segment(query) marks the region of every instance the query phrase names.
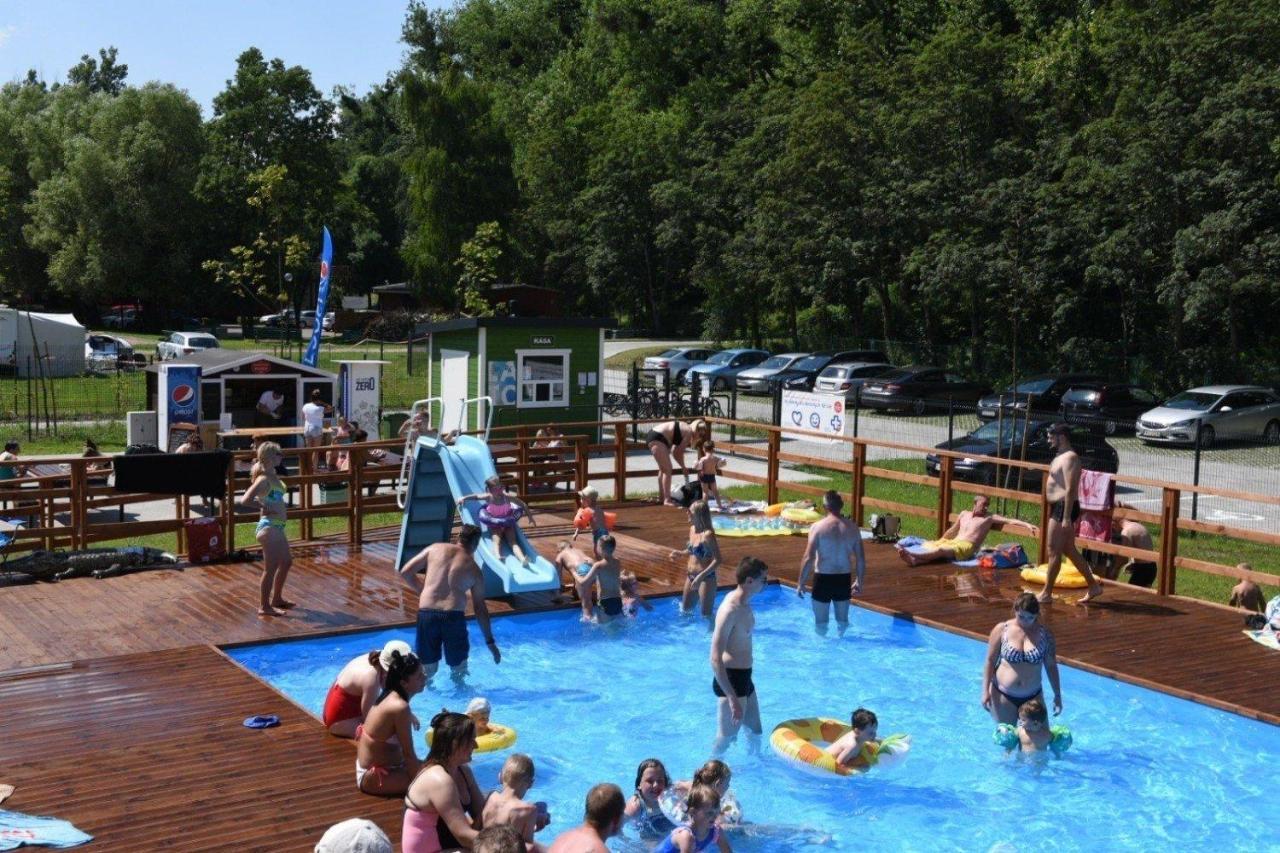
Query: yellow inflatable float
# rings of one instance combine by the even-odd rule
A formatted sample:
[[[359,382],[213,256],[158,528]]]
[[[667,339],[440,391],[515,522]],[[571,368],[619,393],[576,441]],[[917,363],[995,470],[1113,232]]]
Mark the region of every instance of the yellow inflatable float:
[[[851,767],[838,764],[835,757],[825,751],[825,746],[834,742],[850,731],[850,725],[831,718],[803,718],[783,721],[774,728],[770,737],[770,745],[779,756],[800,769],[819,775],[853,776],[867,771],[872,767],[889,767],[904,760],[910,748],[910,736],[902,734],[894,734],[875,742],[867,743]]]
[[[517,732],[512,728],[492,723],[488,724],[490,732],[476,737],[476,752],[483,753],[506,749],[514,745],[517,739]],[[432,743],[434,730],[429,729],[426,735],[426,742],[429,747]]]
[[[821,513],[815,510],[812,505],[805,503],[788,505],[781,509],[780,514],[783,521],[790,526],[797,529],[806,528],[823,517]]]
[[[1055,583],[1056,587],[1072,589],[1084,588],[1088,587],[1088,582],[1069,559],[1063,558],[1061,570]],[[1048,568],[1047,564],[1041,564],[1036,566],[1024,568],[1021,572],[1021,578],[1029,583],[1035,583],[1043,586],[1046,582]]]

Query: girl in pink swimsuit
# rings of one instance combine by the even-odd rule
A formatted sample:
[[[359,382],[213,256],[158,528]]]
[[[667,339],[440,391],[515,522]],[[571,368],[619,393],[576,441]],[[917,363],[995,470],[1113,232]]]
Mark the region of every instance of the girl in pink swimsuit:
[[[405,807],[402,831],[402,848],[405,853],[435,853],[444,849],[471,848],[481,827],[480,815],[484,804],[479,788],[468,765],[475,747],[475,725],[473,720],[464,714],[442,711],[432,719],[432,744],[423,767],[410,785],[404,799]]]
[[[460,498],[459,503],[471,500],[486,501],[476,513],[493,537],[493,547],[496,554],[501,558],[503,541],[507,543],[512,554],[527,567],[530,562],[530,556],[526,554],[517,541],[516,530],[520,517],[527,514],[532,524],[532,514],[527,505],[522,500],[507,495],[499,477],[495,475],[485,480],[486,492],[467,495]]]

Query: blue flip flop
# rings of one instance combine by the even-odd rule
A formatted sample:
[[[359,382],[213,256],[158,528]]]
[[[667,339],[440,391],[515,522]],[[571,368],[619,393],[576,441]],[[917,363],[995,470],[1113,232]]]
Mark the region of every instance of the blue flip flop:
[[[248,717],[244,720],[243,725],[248,728],[255,729],[263,729],[280,725],[280,720],[278,716],[274,714],[262,714]]]

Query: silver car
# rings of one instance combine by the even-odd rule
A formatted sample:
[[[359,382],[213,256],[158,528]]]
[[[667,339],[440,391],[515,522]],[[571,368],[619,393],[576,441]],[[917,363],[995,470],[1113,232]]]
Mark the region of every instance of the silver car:
[[[788,369],[792,366],[810,355],[809,353],[784,353],[771,356],[759,364],[741,372],[737,377],[737,387],[740,392],[748,393],[765,394],[769,393],[769,379],[778,373]]]
[[[714,349],[681,347],[667,350],[656,356],[646,357],[642,363],[642,368],[650,370],[669,370],[671,377],[675,384],[682,384],[685,372],[692,366],[703,363],[715,353]]]
[[[858,393],[858,389],[868,380],[894,369],[892,365],[882,363],[857,362],[832,364],[824,368],[815,381],[814,389],[816,393],[842,394],[848,401],[853,401]]]
[[[1195,388],[1185,391],[1138,417],[1136,436],[1147,443],[1194,444],[1196,440],[1197,424],[1201,424],[1201,447],[1208,447],[1222,439],[1254,439],[1261,437],[1269,443],[1280,443],[1280,399],[1273,390],[1259,386],[1215,385]]]

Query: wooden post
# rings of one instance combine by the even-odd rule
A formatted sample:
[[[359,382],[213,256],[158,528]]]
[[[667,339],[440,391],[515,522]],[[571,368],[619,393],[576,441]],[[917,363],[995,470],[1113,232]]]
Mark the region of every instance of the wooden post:
[[[176,496],[175,505],[175,511],[178,522],[178,527],[176,532],[177,552],[183,554],[187,553],[187,545],[185,533],[185,525],[188,515],[188,496],[181,494]]]
[[[300,486],[299,501],[301,509],[309,509],[311,505],[312,484],[306,479],[314,470],[314,454],[304,447],[303,451],[299,458],[299,471],[304,481]],[[300,535],[303,540],[311,540],[313,532],[313,520],[309,517],[303,517],[300,524]]]
[[[349,526],[349,545],[354,550],[361,550],[363,534],[363,478],[364,454],[362,449],[357,445],[349,445],[349,471],[350,475],[349,498],[350,521]]]
[[[863,501],[865,494],[865,470],[867,458],[867,449],[865,443],[855,439],[853,446],[852,473],[851,518],[861,527],[863,523]]]
[[[74,460],[71,464],[71,503],[72,549],[82,549],[87,547],[86,539],[87,513],[86,502],[89,498],[86,493],[87,485],[87,463]]]
[[[767,496],[766,500],[768,504],[778,503],[778,492],[779,462],[778,455],[780,447],[780,430],[774,428],[769,431],[768,446],[767,479],[766,492]]]
[[[522,499],[526,499],[529,492],[529,473],[527,467],[530,461],[529,448],[527,440],[528,430],[522,426],[516,429],[515,438],[517,443],[518,479],[518,494]]]
[[[1047,497],[1047,477],[1042,477],[1040,496],[1040,515],[1039,532],[1037,537],[1038,543],[1038,553],[1037,562],[1043,565],[1047,560],[1047,542],[1049,519],[1049,503]]]
[[[1163,493],[1161,520],[1162,529],[1159,552],[1160,558],[1157,591],[1159,595],[1171,595],[1176,593],[1176,568],[1175,561],[1178,549],[1178,533],[1177,522],[1180,510],[1180,489],[1165,487]]]
[[[236,487],[235,482],[236,476],[235,455],[233,451],[228,459],[228,465],[222,511],[224,531],[224,541],[226,545],[227,553],[235,551],[235,505]]]
[[[938,492],[939,498],[937,517],[937,538],[941,539],[950,525],[949,517],[952,503],[952,485],[954,458],[950,456],[943,456],[940,461],[939,482]]]
[[[625,500],[626,494],[626,435],[625,426],[620,423],[614,423],[614,500],[619,501]]]

